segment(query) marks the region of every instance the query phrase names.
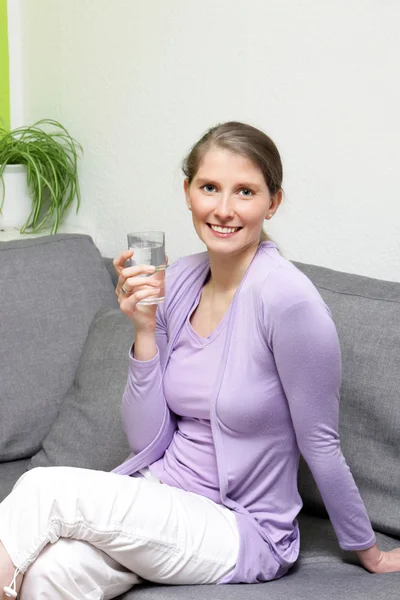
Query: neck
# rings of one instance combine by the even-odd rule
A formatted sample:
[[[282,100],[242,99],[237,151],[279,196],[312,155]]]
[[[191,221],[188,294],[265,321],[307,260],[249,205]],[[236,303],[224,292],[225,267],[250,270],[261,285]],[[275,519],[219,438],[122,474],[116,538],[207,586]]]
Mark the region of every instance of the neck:
[[[235,293],[240,283],[258,248],[258,244],[247,248],[239,254],[229,255],[226,256],[208,251],[210,264],[210,277],[207,283],[210,288],[214,293],[231,295]]]

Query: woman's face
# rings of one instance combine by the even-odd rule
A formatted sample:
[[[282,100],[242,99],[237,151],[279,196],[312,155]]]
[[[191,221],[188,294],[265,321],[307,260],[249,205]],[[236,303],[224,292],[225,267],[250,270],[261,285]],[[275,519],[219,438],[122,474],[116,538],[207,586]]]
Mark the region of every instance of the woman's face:
[[[219,253],[239,253],[245,249],[258,244],[263,223],[270,211],[275,212],[271,204],[280,203],[281,197],[277,200],[272,200],[261,170],[244,156],[220,149],[210,149],[204,156],[199,168],[190,185],[186,179],[184,185],[187,205],[191,208],[194,227],[199,237],[206,245],[208,250]]]

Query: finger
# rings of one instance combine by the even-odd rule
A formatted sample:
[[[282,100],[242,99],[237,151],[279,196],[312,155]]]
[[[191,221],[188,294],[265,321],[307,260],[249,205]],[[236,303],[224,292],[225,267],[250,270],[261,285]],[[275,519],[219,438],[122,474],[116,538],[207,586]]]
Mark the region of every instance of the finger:
[[[152,297],[157,297],[160,291],[160,288],[151,289],[141,290],[134,293],[125,297],[120,303],[121,307],[133,313],[136,309],[136,305],[142,300]]]
[[[133,290],[126,287],[126,285],[121,285],[120,291],[119,294],[122,298],[127,297],[128,297],[133,294]]]
[[[120,293],[121,289],[122,286],[125,281],[125,278],[120,275],[118,278],[117,284],[116,286],[116,290],[117,296]]]
[[[125,264],[126,260],[132,256],[134,252],[131,250],[125,250],[113,260],[113,265],[118,274],[120,274],[121,270],[125,267]]]
[[[118,296],[122,293],[121,292],[122,287],[126,280],[126,278],[125,278],[120,275],[119,275],[117,283],[115,290],[116,295]]]
[[[125,278],[137,276],[141,274],[152,274],[156,271],[156,267],[151,265],[136,265],[136,266],[124,268],[121,272],[120,274]]]
[[[125,250],[118,255],[118,256],[113,259],[113,265],[116,266],[124,263],[124,262],[129,256],[129,255],[133,254],[133,250],[128,250]]]
[[[124,297],[131,295],[140,291],[152,290],[160,288],[160,282],[155,280],[156,281],[148,281],[145,283],[140,282],[140,286],[131,282],[131,280],[127,280],[121,287],[121,295],[126,296]]]
[[[152,287],[160,287],[160,280],[152,276],[148,277],[139,276],[127,278],[120,276],[118,282],[116,289],[117,295],[121,294],[125,295],[130,294],[134,292],[136,288],[142,289]]]
[[[119,275],[117,283],[117,289],[122,287],[126,281],[127,278],[122,275]]]

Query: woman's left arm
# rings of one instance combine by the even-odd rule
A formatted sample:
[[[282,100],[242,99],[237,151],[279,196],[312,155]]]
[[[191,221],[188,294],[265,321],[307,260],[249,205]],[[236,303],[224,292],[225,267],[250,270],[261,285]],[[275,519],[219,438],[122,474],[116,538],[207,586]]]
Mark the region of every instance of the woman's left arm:
[[[357,552],[362,564],[372,572],[382,564],[384,554],[376,547],[376,538],[359,491],[341,450],[339,435],[339,408],[341,377],[341,355],[339,341],[335,325],[325,303],[313,299],[299,302],[283,311],[271,332],[272,349],[278,372],[288,403],[299,449],[310,469],[318,487],[342,549]],[[400,556],[397,554],[397,567],[392,570],[400,570]]]

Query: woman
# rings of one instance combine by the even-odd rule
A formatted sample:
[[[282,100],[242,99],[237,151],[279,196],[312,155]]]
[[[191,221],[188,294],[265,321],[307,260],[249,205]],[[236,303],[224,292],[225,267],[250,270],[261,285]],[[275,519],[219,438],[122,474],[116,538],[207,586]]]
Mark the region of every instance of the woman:
[[[340,346],[330,311],[311,281],[280,254],[278,248],[262,231],[263,222],[274,216],[282,201],[282,166],[277,148],[267,135],[248,125],[231,121],[209,130],[193,148],[184,162],[184,191],[196,232],[208,251],[180,259],[167,269],[167,291],[165,305],[139,305],[138,301],[159,293],[151,267],[124,267],[132,253],[125,251],[113,262],[119,275],[116,291],[121,309],[135,325],[135,341],[130,353],[130,367],[122,407],[124,426],[134,455],[110,473],[63,467],[35,469],[23,475],[0,507],[0,588],[15,596],[25,572],[20,598],[113,598],[144,579],[169,584],[233,583],[267,581],[284,576],[299,556],[299,533],[296,517],[303,504],[297,490],[297,470],[300,451],[308,463],[322,496],[342,549],[356,551],[363,566],[373,574],[400,570],[400,550],[380,552],[360,495],[340,449],[338,411],[341,376]]]

